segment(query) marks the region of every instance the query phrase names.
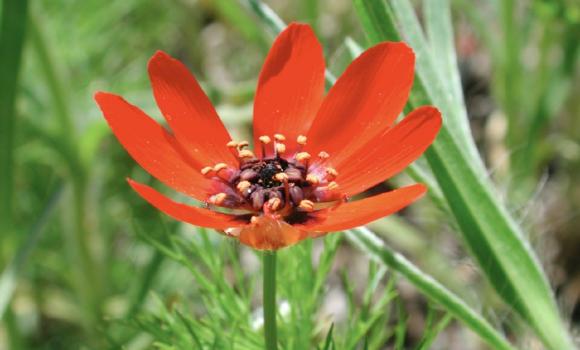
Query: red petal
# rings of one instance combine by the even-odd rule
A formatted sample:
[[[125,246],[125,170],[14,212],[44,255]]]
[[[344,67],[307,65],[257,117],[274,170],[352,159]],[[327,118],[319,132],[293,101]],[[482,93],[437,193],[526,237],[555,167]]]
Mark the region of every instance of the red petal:
[[[128,179],[129,184],[136,192],[154,207],[177,220],[189,223],[193,225],[223,230],[234,227],[240,227],[248,224],[238,220],[237,221],[235,216],[223,214],[209,210],[187,205],[173,201],[150,187]]]
[[[337,181],[340,187],[340,191],[348,196],[361,192],[397,174],[422,155],[434,140],[441,126],[442,121],[440,113],[435,107],[425,106],[416,109],[394,127],[377,136],[348,158],[341,158],[340,163],[335,163],[335,159],[329,159],[329,164],[333,165],[339,174]]]
[[[427,189],[423,184],[415,184],[368,198],[343,204],[334,209],[329,210],[326,218],[321,221],[307,223],[304,227],[305,230],[317,232],[328,232],[339,231],[361,226],[394,213],[409,205],[423,195]]]
[[[204,201],[212,183],[200,174],[200,167],[196,165],[196,161],[188,157],[184,152],[179,150],[179,146],[171,135],[162,127],[138,108],[128,103],[121,97],[113,94],[98,92],[94,97],[113,132],[119,141],[140,166],[159,180],[178,191]]]
[[[308,134],[308,143],[306,150],[314,155],[321,151],[326,151],[333,158],[343,153],[347,156],[389,127],[401,112],[408,98],[413,81],[414,65],[415,58],[412,49],[402,42],[385,42],[370,48],[353,61],[331,89],[324,100]]]
[[[199,154],[205,154],[214,159],[212,163],[204,164],[210,166],[222,161],[229,165],[237,165],[237,161],[225,145],[231,140],[230,136],[209,100],[194,77],[182,63],[163,52],[159,51],[149,61],[148,70],[156,102],[178,141],[185,146],[188,151],[194,155]]]
[[[308,237],[306,232],[294,227],[283,221],[272,218],[268,216],[260,216],[253,223],[243,228],[239,235],[240,242],[246,245],[259,250],[275,250],[295,244]]]
[[[292,23],[276,39],[267,57],[261,72],[256,93],[254,107],[254,134],[255,144],[259,145],[258,137],[264,135],[271,136],[276,133],[281,133],[287,137],[287,154],[295,151],[297,135],[306,134],[322,101],[324,92],[324,77],[325,65],[322,48],[311,28],[307,25]]]

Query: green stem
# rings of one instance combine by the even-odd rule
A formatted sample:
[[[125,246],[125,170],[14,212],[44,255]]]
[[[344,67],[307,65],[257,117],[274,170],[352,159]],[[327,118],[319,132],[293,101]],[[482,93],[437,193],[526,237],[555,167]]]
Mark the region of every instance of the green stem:
[[[277,337],[276,314],[276,252],[265,251],[263,254],[263,307],[264,325],[265,345],[265,349],[269,350],[273,350],[277,349]]]

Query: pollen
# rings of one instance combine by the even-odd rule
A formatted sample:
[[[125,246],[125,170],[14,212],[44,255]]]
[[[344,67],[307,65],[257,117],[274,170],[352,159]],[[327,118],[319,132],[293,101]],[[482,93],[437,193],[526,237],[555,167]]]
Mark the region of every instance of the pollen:
[[[337,182],[333,181],[331,181],[331,182],[327,184],[326,188],[329,190],[333,191],[338,189],[339,187]]]
[[[263,135],[258,138],[261,143],[265,144],[269,144],[271,142],[271,138],[269,136]]]
[[[218,206],[223,204],[225,201],[227,197],[227,194],[222,192],[215,195],[211,196],[208,202],[212,204],[218,205]]]
[[[221,171],[222,170],[227,168],[227,165],[224,163],[220,163],[216,164],[213,168],[213,172],[214,171],[217,173]]]
[[[308,212],[310,212],[314,210],[314,202],[309,200],[301,200],[298,206],[301,210]]]
[[[251,183],[248,181],[240,181],[237,185],[236,187],[239,192],[243,194],[251,187]]]
[[[243,147],[247,147],[251,144],[247,141],[240,141],[238,144],[238,151],[240,151],[245,148]]]
[[[276,133],[278,134],[274,134],[274,137],[276,141],[281,142],[285,141],[286,139],[286,137],[282,134]]]
[[[286,147],[285,145],[281,143],[277,143],[275,146],[276,153],[279,154],[284,154],[286,151]]]
[[[282,201],[280,198],[275,197],[270,199],[269,199],[266,205],[267,205],[270,210],[275,211],[276,211],[281,207]]]
[[[298,152],[295,157],[297,161],[302,162],[309,160],[311,157],[311,155],[307,152]]]
[[[207,166],[201,169],[201,173],[204,175],[206,175],[212,171],[213,171],[213,167],[209,166]]]
[[[331,181],[335,179],[338,175],[338,173],[335,168],[330,167],[326,167],[325,170],[327,175],[327,179]]]
[[[229,148],[237,148],[238,144],[237,142],[232,140],[233,141],[230,141],[225,145]]]
[[[274,179],[277,181],[282,182],[287,182],[289,178],[287,174],[285,173],[278,173],[274,175]]]
[[[240,150],[238,153],[238,157],[242,159],[253,158],[255,158],[255,156],[253,152],[249,150]]]
[[[300,145],[304,146],[305,145],[307,141],[307,137],[303,135],[299,135],[297,138],[296,142]]]
[[[325,160],[329,158],[330,156],[327,152],[323,151],[321,151],[320,153],[319,151],[318,157],[321,159]]]
[[[316,175],[312,174],[308,174],[306,177],[306,181],[312,185],[316,186],[317,185],[320,183],[320,179]]]

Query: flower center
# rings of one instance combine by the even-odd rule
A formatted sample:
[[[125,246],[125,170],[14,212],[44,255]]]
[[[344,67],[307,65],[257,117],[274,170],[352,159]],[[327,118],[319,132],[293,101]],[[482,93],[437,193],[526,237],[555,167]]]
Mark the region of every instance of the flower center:
[[[201,171],[205,176],[219,182],[223,191],[209,197],[207,204],[231,209],[247,211],[254,215],[267,214],[283,218],[287,221],[299,222],[305,220],[310,212],[323,207],[325,203],[333,203],[343,198],[338,191],[338,185],[335,180],[338,175],[335,169],[319,164],[330,156],[325,152],[320,152],[317,160],[311,164],[311,155],[301,150],[306,143],[306,137],[301,135],[297,139],[298,149],[295,154],[286,155],[286,138],[280,134],[275,134],[273,142],[269,136],[261,136],[259,140],[261,144],[261,156],[257,158],[252,151],[245,149],[248,145],[247,141],[236,142],[232,141],[227,144],[238,160],[239,166],[235,169],[223,163],[205,167]],[[273,147],[273,155],[268,155],[267,147]]]

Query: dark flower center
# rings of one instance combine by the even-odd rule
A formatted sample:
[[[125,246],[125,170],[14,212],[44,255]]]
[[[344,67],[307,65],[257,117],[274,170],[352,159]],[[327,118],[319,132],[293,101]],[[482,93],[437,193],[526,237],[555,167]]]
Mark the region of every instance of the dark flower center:
[[[339,185],[334,181],[338,174],[333,168],[310,164],[310,154],[300,151],[307,139],[303,136],[299,136],[297,140],[299,150],[290,157],[284,157],[286,150],[284,135],[276,134],[274,138],[274,156],[266,156],[266,147],[272,140],[267,136],[260,137],[262,157],[256,157],[254,153],[244,148],[249,144],[245,141],[228,143],[228,147],[235,153],[239,161],[239,169],[234,169],[223,163],[202,169],[202,173],[227,185],[225,190],[210,197],[207,203],[223,207],[248,211],[253,215],[266,213],[284,218],[288,223],[298,223],[303,222],[308,218],[308,214],[316,209],[321,203],[334,202],[342,198],[337,191]],[[322,162],[329,157],[327,153],[320,152],[319,157]]]

